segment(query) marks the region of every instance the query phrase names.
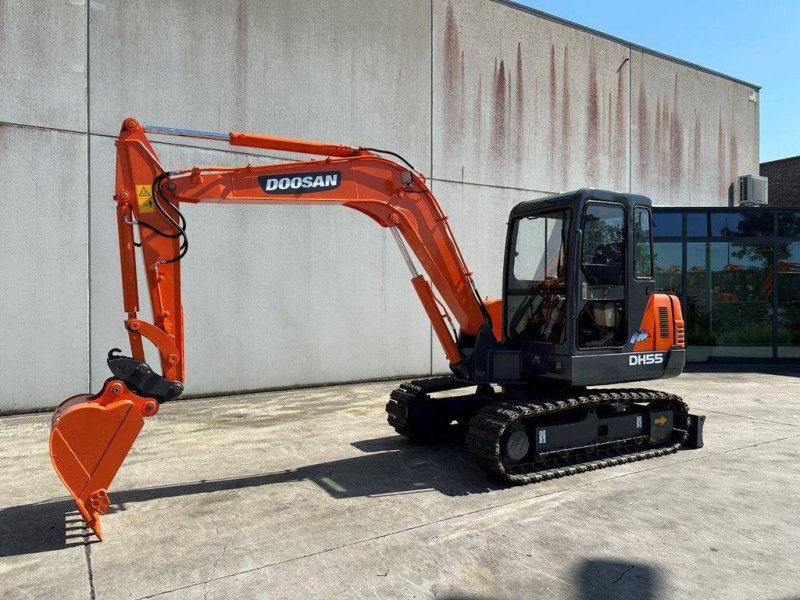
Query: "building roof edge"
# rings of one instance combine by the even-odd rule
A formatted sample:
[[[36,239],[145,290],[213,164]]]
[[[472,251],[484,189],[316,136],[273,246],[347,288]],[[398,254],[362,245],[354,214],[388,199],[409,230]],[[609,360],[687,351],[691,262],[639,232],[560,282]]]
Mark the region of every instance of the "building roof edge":
[[[796,160],[800,160],[800,155],[796,155],[798,156],[793,156],[776,159],[760,162],[760,166],[768,165],[777,163]]]
[[[691,62],[631,42],[603,32],[521,4],[512,0],[490,0],[496,3],[515,9],[520,10],[541,18],[575,29],[627,46],[632,49],[636,50],[697,70],[735,82],[757,90],[761,90],[761,86],[737,78]]]

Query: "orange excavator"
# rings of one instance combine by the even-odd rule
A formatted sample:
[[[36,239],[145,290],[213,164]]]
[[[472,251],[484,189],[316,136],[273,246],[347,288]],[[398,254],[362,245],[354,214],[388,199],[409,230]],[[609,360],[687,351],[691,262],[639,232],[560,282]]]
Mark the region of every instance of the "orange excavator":
[[[448,360],[453,374],[406,382],[392,392],[386,407],[389,423],[402,435],[422,441],[460,434],[479,467],[510,483],[530,483],[702,446],[703,415],[690,414],[687,405],[675,395],[638,388],[612,389],[587,387],[678,376],[685,363],[684,326],[679,299],[654,289],[650,200],[640,195],[589,189],[523,202],[512,209],[508,222],[502,299],[482,299],[442,210],[419,172],[400,156],[389,151],[236,132],[219,133],[146,126],[130,118],[124,120],[116,145],[116,207],[125,319],[132,357],[112,348],[107,361],[112,374],[97,394],[73,396],[62,403],[53,416],[50,437],[51,461],[89,528],[102,540],[99,517],[111,506],[107,490],[147,419],[182,394],[185,375],[184,328],[180,264],[189,249],[182,203],[253,204],[335,204],[355,209],[391,231],[412,274],[411,281]],[[232,145],[320,156],[317,160],[231,167],[197,167],[167,172],[146,135],[181,135],[219,141]],[[141,319],[136,261],[142,259],[153,322]],[[145,362],[144,341],[154,344],[160,358],[160,373]]]

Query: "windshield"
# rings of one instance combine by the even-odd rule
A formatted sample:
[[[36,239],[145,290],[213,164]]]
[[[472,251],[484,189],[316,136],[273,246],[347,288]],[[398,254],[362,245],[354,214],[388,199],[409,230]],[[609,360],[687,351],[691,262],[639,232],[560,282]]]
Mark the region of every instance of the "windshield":
[[[567,246],[571,215],[569,209],[557,212],[527,217],[517,220],[513,230],[511,261],[509,272],[508,291],[551,290],[566,290]]]

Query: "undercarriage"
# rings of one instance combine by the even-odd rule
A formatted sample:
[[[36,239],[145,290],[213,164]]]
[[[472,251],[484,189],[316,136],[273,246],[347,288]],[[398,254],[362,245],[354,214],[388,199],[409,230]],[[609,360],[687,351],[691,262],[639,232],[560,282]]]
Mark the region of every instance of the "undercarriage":
[[[542,393],[520,388],[498,390],[491,386],[479,386],[471,393],[438,397],[434,395],[475,386],[470,382],[449,376],[414,380],[403,384],[392,392],[386,407],[389,422],[399,434],[418,441],[426,441],[463,436],[471,456],[482,469],[507,482],[517,484],[532,483],[678,452],[681,447],[698,448],[703,445],[702,430],[705,416],[691,414],[681,398],[665,392],[637,388],[615,389],[597,389],[577,388]]]

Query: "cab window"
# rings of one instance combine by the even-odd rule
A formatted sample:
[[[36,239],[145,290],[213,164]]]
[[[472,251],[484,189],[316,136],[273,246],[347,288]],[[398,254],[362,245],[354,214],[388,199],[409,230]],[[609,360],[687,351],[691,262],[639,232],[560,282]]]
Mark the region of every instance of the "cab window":
[[[624,249],[625,215],[623,206],[609,204],[591,203],[586,208],[583,225],[582,268],[588,285],[622,285],[624,281]]]
[[[569,210],[555,213],[521,218],[516,222],[512,243],[512,267],[510,271],[509,288],[527,290],[533,287],[566,288],[566,246],[569,228],[570,216]]]
[[[508,295],[505,303],[507,330],[507,336],[511,339],[556,344],[565,342],[566,331],[568,246],[571,220],[571,213],[568,209],[519,218],[513,225],[507,285]]]
[[[642,207],[635,207],[634,212],[634,277],[642,279],[647,279],[652,278],[653,274],[651,237],[650,215],[650,211]]]

